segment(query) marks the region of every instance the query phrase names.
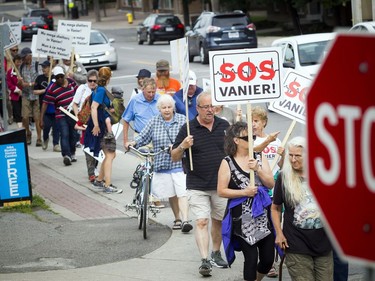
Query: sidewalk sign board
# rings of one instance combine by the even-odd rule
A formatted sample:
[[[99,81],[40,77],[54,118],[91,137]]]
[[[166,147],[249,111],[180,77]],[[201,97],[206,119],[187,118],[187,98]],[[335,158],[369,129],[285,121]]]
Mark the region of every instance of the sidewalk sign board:
[[[30,172],[28,157],[28,153],[26,141],[26,134],[24,129],[20,129],[13,131],[7,131],[0,134],[0,206],[7,206],[24,203],[22,204],[30,204],[32,199],[32,194]]]
[[[375,36],[361,34],[338,34],[307,96],[307,116],[306,120],[307,130],[307,176],[310,187],[321,209],[331,240],[340,255],[344,255],[350,260],[368,267],[375,267],[375,138],[375,99],[372,91],[375,74]],[[350,50],[349,57],[345,50]]]

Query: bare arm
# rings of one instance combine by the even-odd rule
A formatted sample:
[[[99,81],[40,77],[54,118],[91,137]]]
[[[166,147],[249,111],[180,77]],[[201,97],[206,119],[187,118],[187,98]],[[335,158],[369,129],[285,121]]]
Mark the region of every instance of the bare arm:
[[[123,144],[125,148],[127,148],[128,138],[129,122],[128,122],[124,120],[122,121],[124,121],[123,124]]]
[[[253,150],[256,152],[261,152],[272,142],[276,140],[278,135],[279,135],[280,131],[278,131],[276,132],[270,133],[264,141],[260,144],[254,147]]]
[[[192,135],[188,135],[179,146],[171,151],[171,157],[173,162],[177,162],[181,160],[183,156],[184,151],[193,145],[194,140]]]
[[[98,119],[98,114],[97,110],[100,104],[98,102],[94,101],[93,100],[91,107],[91,116],[94,126],[92,130],[92,132],[94,136],[98,136],[100,132],[99,124]]]
[[[271,216],[272,220],[275,230],[276,234],[275,243],[277,245],[282,249],[284,250],[289,247],[286,239],[284,235],[282,230],[281,223],[282,206],[280,205],[272,204],[271,209]]]
[[[231,172],[230,171],[229,166],[226,160],[222,160],[218,173],[218,181],[217,190],[218,194],[220,197],[229,198],[237,198],[246,196],[247,197],[253,197],[256,195],[257,191],[257,187],[253,186],[253,187],[249,186],[244,189],[230,189],[229,186],[231,175],[230,177]]]

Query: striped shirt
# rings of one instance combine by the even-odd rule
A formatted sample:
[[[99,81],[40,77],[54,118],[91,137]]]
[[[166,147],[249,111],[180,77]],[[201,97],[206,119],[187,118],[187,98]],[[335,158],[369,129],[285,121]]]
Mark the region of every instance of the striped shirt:
[[[216,190],[217,188],[218,171],[222,160],[225,156],[224,149],[224,140],[225,132],[229,126],[229,123],[225,120],[215,116],[212,131],[203,126],[201,126],[196,117],[189,122],[190,130],[190,135],[192,135],[194,139],[194,143],[192,147],[192,156],[193,170],[192,172],[188,166],[187,168],[187,189],[198,190]],[[187,136],[187,127],[185,123],[182,127],[176,138],[173,149],[177,148]],[[187,159],[187,166],[190,162],[189,155],[186,150],[185,152]]]
[[[66,88],[60,86],[55,82],[48,88],[47,92],[44,97],[43,102],[48,104],[52,104],[55,106],[56,110],[55,115],[56,113],[56,118],[61,118],[65,116],[66,116],[63,112],[59,110],[60,106],[66,109],[68,108],[72,101],[76,90],[78,86],[77,85],[75,81],[69,78],[67,78],[68,82],[68,86]]]
[[[140,133],[135,139],[138,148],[139,147],[149,144],[152,141],[155,153],[159,151],[166,147],[170,146],[174,141],[181,127],[186,121],[186,117],[183,115],[175,113],[173,118],[170,122],[166,122],[163,118],[160,113],[151,119]],[[176,162],[172,162],[170,153],[160,153],[155,157],[154,162],[154,171],[167,170],[178,168],[182,168],[182,164],[181,161]]]

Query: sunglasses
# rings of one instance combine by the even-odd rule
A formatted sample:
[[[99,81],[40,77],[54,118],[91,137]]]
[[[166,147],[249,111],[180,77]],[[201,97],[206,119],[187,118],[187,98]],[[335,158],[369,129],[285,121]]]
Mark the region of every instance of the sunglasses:
[[[10,51],[14,52],[18,52],[20,50],[18,49],[11,49]]]
[[[248,142],[249,140],[248,136],[238,136],[237,138],[245,141]]]
[[[55,77],[56,79],[60,79],[64,78],[64,75],[62,74],[57,75]]]
[[[97,80],[94,80],[88,79],[88,82],[91,83],[97,83]]]

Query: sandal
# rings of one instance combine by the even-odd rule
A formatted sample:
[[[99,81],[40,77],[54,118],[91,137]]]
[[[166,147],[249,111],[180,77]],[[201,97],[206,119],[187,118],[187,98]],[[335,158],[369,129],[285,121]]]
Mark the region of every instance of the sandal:
[[[179,219],[178,219],[174,221],[174,224],[172,228],[173,230],[177,230],[181,229],[182,225],[182,221]]]
[[[188,222],[190,221],[185,221],[182,223],[182,227],[181,230],[183,233],[187,233],[191,231],[193,228],[193,226]]]

